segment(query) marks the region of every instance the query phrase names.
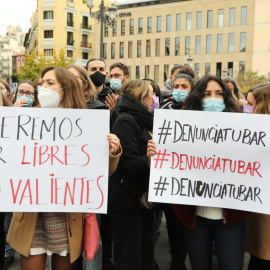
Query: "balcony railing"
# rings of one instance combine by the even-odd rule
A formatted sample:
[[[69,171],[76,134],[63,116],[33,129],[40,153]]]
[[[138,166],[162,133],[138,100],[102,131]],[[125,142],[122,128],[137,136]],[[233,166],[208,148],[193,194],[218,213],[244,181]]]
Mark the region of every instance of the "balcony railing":
[[[81,42],[81,45],[80,46],[84,48],[88,48],[92,49],[92,43]]]
[[[92,25],[87,25],[82,23],[81,25],[81,29],[88,30],[92,31]]]
[[[10,61],[10,58],[9,57],[5,58],[3,56],[1,60],[2,62],[6,62]]]
[[[72,46],[74,45],[74,40],[72,40],[68,39],[67,41],[67,45]]]
[[[67,26],[72,27],[74,27],[74,21],[67,21]]]

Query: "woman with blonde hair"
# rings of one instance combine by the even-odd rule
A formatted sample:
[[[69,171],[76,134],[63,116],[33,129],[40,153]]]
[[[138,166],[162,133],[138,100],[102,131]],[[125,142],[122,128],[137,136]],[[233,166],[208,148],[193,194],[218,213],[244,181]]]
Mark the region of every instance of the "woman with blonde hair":
[[[153,237],[154,209],[148,209],[140,205],[139,199],[148,190],[150,169],[148,164],[147,151],[147,142],[152,138],[153,120],[153,112],[154,96],[153,89],[149,81],[139,80],[128,80],[123,85],[122,90],[123,94],[119,107],[119,115],[114,125],[113,132],[120,139],[123,150],[123,154],[119,161],[119,165],[109,184],[109,198],[108,200],[109,212],[112,221],[113,245],[115,268],[118,270],[152,270],[154,259]]]
[[[84,213],[35,213],[14,213],[7,239],[12,248],[21,254],[21,264],[23,270],[38,270],[45,269],[46,259],[47,255],[52,255],[52,270],[71,270],[73,262],[78,258],[82,251],[83,232],[84,222]],[[42,85],[38,97],[42,108],[54,108],[85,109],[87,108],[81,88],[75,76],[66,69],[58,67],[45,67],[42,72]],[[115,135],[108,134],[109,146],[109,173],[112,174],[117,166],[121,151],[119,140]]]
[[[259,269],[262,270],[266,270],[270,269],[270,216],[265,214],[255,213],[246,220],[247,230],[247,239],[246,248],[247,252],[249,252],[251,256],[248,269],[251,270],[255,270]],[[261,87],[256,88],[252,91],[248,93],[247,99],[248,101],[248,105],[253,108],[253,113],[258,114],[270,114],[270,85],[269,83]]]
[[[10,86],[5,80],[1,79],[0,80],[0,90],[4,96],[5,96],[10,100],[12,100],[12,96]]]

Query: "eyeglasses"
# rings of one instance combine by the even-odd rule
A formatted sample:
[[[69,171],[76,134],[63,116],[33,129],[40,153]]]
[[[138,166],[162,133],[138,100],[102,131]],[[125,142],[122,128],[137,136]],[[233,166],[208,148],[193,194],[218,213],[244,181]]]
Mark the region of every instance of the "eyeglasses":
[[[29,91],[18,90],[17,95],[20,96],[26,95],[27,97],[31,97],[35,94]]]
[[[114,78],[118,78],[123,75],[125,74],[121,74],[115,73],[117,74],[110,74],[110,78],[113,79]]]

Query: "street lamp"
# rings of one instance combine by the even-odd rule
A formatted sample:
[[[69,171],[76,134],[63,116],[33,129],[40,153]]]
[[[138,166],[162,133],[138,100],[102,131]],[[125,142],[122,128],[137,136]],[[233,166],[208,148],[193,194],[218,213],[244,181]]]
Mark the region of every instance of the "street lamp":
[[[190,55],[187,59],[187,60],[189,67],[192,67],[192,63],[193,59]]]
[[[89,7],[90,11],[90,17],[96,19],[101,22],[101,30],[100,35],[101,33],[100,44],[100,58],[103,58],[103,24],[107,25],[108,26],[113,27],[114,21],[116,17],[117,8],[114,6],[112,6],[108,8],[109,12],[109,15],[105,14],[105,11],[104,0],[101,1],[100,8],[98,11],[94,12],[92,12],[92,8],[94,7],[94,0],[87,0],[87,6]]]

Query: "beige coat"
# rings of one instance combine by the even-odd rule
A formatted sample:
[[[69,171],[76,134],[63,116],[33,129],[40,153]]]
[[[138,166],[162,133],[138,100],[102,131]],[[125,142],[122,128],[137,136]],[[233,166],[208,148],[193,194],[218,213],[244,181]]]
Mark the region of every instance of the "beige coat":
[[[18,212],[14,212],[13,216],[7,237],[7,240],[11,247],[24,256],[28,257],[29,255],[38,217],[38,213]],[[74,262],[78,258],[82,251],[83,238],[84,218],[84,213],[66,213],[67,229],[69,241],[70,257],[70,263]],[[113,173],[118,165],[119,159],[122,153],[122,150],[120,150],[118,155],[114,156],[110,154],[109,165],[109,176]]]
[[[247,252],[248,252],[257,257],[264,260],[270,260],[270,215],[255,213],[246,220],[247,230],[247,237],[246,248]]]

